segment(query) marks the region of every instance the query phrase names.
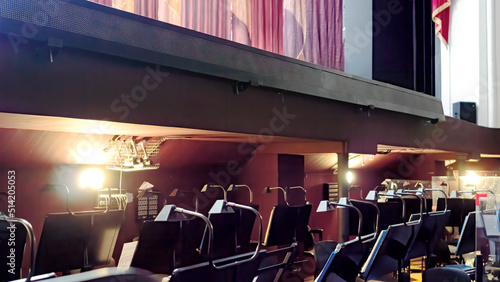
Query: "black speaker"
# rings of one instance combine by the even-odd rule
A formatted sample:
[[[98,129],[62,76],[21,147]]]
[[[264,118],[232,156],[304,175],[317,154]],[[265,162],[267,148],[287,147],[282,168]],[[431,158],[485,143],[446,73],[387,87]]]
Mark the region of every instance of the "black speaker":
[[[453,117],[459,119],[467,121],[473,123],[477,124],[477,118],[476,103],[474,102],[455,102],[457,103],[453,103]]]

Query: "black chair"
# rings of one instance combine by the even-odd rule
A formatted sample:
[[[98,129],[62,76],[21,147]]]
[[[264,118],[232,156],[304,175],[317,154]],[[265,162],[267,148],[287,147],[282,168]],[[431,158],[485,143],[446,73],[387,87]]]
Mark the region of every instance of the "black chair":
[[[437,268],[433,268],[427,269],[422,273],[422,282],[440,282],[444,281],[463,282],[470,282],[471,280],[469,276],[464,272],[457,269],[446,267],[441,267]]]
[[[363,239],[357,238],[345,243],[338,244],[334,252],[332,252],[320,273],[315,280],[316,282],[341,281],[354,282],[359,273],[362,265],[366,260],[373,242],[375,238],[374,234],[372,234],[367,237],[372,237],[364,242]]]

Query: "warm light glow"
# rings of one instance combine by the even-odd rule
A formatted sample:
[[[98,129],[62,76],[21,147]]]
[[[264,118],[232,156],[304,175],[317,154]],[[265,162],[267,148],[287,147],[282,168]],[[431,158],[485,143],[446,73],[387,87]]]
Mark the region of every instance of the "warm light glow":
[[[348,171],[346,177],[348,183],[351,184],[353,180],[354,176],[352,172],[350,171]]]
[[[79,180],[80,180],[80,187],[83,188],[90,188],[99,189],[103,187],[104,181],[104,174],[101,170],[97,169],[89,169],[81,173]]]
[[[465,179],[465,183],[468,184],[477,185],[479,181],[479,177],[475,172],[471,171],[470,171],[466,174]]]

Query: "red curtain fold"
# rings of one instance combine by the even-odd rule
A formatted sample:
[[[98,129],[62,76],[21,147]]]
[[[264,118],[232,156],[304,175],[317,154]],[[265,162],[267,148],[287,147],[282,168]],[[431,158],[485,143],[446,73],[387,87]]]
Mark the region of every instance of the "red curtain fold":
[[[154,19],[158,19],[158,1],[156,0],[135,0],[134,5],[134,13],[143,16],[148,17]]]
[[[344,44],[342,38],[343,21],[342,12],[342,0],[313,0],[307,2],[307,24],[306,38],[304,50],[306,61],[343,71],[344,69]]]
[[[449,15],[451,0],[433,0],[432,4],[432,19],[435,23],[436,26],[435,31],[436,34],[441,41],[447,46],[448,42],[449,24]]]
[[[283,54],[283,0],[252,0],[251,9],[252,9],[251,26],[251,46],[261,49],[280,54]]]
[[[211,35],[226,39],[231,39],[231,6],[229,0],[219,0],[215,1],[199,0],[182,0],[181,19],[182,26],[191,29]]]

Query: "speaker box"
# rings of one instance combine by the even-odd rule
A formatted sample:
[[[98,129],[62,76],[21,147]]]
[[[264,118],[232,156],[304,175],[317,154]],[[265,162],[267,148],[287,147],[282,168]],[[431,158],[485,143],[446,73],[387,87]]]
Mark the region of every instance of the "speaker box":
[[[477,118],[476,103],[474,102],[455,102],[457,103],[453,103],[453,117],[459,119],[467,121],[473,123],[477,124]]]

